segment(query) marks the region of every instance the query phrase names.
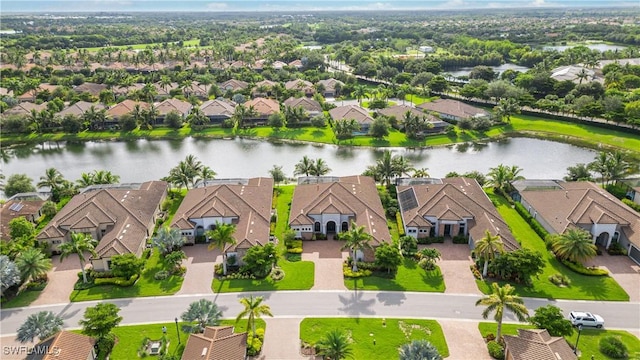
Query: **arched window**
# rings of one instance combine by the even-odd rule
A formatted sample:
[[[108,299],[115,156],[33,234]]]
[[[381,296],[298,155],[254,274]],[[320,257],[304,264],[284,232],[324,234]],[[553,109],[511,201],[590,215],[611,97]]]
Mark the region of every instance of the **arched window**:
[[[316,232],[320,232],[321,230],[321,226],[320,222],[315,222],[314,227],[314,231]]]

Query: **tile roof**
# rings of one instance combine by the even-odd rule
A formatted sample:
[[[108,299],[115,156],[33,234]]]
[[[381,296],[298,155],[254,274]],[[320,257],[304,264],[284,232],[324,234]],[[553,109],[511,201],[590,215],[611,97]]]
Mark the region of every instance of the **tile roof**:
[[[217,115],[226,115],[230,118],[234,113],[235,109],[235,105],[228,101],[224,100],[214,99],[216,100],[209,100],[201,104],[200,108],[206,116]]]
[[[150,105],[145,102],[135,101],[128,99],[114,105],[107,110],[107,115],[108,115],[114,118],[117,118],[123,115],[132,113],[136,105],[139,105],[141,109],[148,109]]]
[[[577,357],[569,345],[563,337],[551,337],[546,329],[518,329],[518,336],[504,335],[505,349],[505,355],[507,351],[511,355],[510,359],[515,360],[577,360]]]
[[[285,84],[285,88],[288,90],[296,90],[313,89],[313,84],[310,82],[305,80],[299,79],[294,79],[296,80],[287,81]]]
[[[31,110],[35,110],[37,112],[47,109],[47,103],[37,104],[30,102],[22,102],[17,104],[13,107],[7,110],[2,114],[3,116],[14,115],[29,115],[31,112]]]
[[[183,353],[181,359],[186,360],[244,360],[246,356],[247,333],[233,333],[233,326],[217,326],[215,327],[206,327],[204,334],[191,334],[188,339]]]
[[[78,93],[87,92],[94,96],[98,96],[102,90],[106,90],[108,87],[104,84],[100,84],[86,82],[82,84],[74,87],[73,90]]]
[[[28,218],[31,217],[36,217],[42,207],[46,201],[42,200],[9,200],[3,204],[0,210],[0,238],[6,241],[10,240],[9,233],[10,233],[9,222],[15,218],[23,216]]]
[[[134,188],[105,188],[86,191],[75,196],[68,203],[49,223],[36,237],[39,241],[66,236],[69,231],[80,231],[86,228],[106,227],[107,231],[103,234],[95,250],[100,257],[109,257],[114,255],[130,253],[136,254],[150,234],[148,227],[166,194],[167,188],[167,183],[163,181],[150,181],[138,185]]]
[[[320,84],[324,86],[325,91],[334,91],[336,87],[336,84],[344,85],[344,83],[338,80],[331,78],[327,79],[318,81],[318,84]]]
[[[562,234],[571,226],[586,225],[590,227],[595,223],[610,224],[618,224],[628,239],[635,245],[640,247],[640,214],[635,211],[602,188],[591,182],[581,181],[582,182],[544,181],[545,186],[537,187],[530,181],[515,181],[514,185],[524,200],[532,206],[535,210],[555,232]],[[522,184],[529,184],[527,187]]]
[[[58,116],[63,117],[67,115],[83,116],[93,105],[95,112],[104,109],[104,105],[99,103],[94,103],[83,101],[79,101],[70,105],[61,111],[55,114]]]
[[[476,243],[483,238],[487,229],[491,234],[500,236],[504,244],[505,250],[512,251],[520,247],[518,243],[514,238],[507,224],[502,218],[476,180],[458,177],[442,179],[442,184],[422,184],[407,186],[398,186],[398,198],[405,191],[412,189],[418,206],[408,209],[401,210],[404,223],[408,225],[421,226],[431,226],[423,221],[427,217],[434,217],[438,219],[458,221],[467,218],[473,219],[467,222],[469,226],[468,232]]]
[[[231,90],[236,91],[246,89],[249,85],[248,83],[243,81],[234,79],[231,79],[224,82],[219,85],[219,88],[224,91]]]
[[[591,69],[589,69],[583,66],[569,65],[556,68],[551,71],[550,77],[558,81],[563,81],[567,80],[578,83],[580,80],[578,76],[583,70],[587,77],[583,82],[589,82],[595,78],[595,72]]]
[[[188,102],[172,98],[167,99],[156,105],[157,110],[160,115],[165,115],[172,111],[177,112],[182,115],[187,115],[192,107],[192,105]]]
[[[391,238],[387,224],[384,210],[373,178],[365,176],[350,176],[337,178],[337,181],[314,184],[303,184],[297,185],[294,191],[289,218],[289,225],[314,225],[313,219],[308,215],[333,214],[351,215],[358,226],[364,226],[366,232],[373,237],[373,245],[379,245],[384,242],[390,242]]]
[[[319,102],[314,99],[311,99],[306,97],[298,98],[291,97],[284,101],[284,105],[292,107],[292,108],[297,107],[301,107],[310,112],[322,112],[322,107]]]
[[[171,226],[181,229],[194,229],[196,225],[193,219],[220,217],[233,218],[232,222],[236,227],[234,235],[237,244],[226,247],[225,251],[233,251],[239,248],[246,248],[256,245],[265,245],[268,241],[269,237],[273,188],[273,178],[250,178],[246,184],[237,184],[233,183],[212,185],[190,189],[174,216]]]
[[[343,105],[330,110],[329,113],[333,120],[341,120],[345,119],[348,120],[352,119],[356,120],[360,124],[369,124],[373,122],[373,118],[369,114],[367,110],[357,105]]]
[[[269,115],[280,112],[280,107],[278,102],[274,100],[258,97],[248,101],[244,104],[247,108],[253,106],[259,115]]]
[[[460,118],[472,118],[478,116],[485,116],[489,115],[489,112],[481,108],[476,107],[457,100],[449,99],[438,99],[431,102],[426,102],[417,106],[419,108],[453,116]]]
[[[401,123],[405,117],[407,111],[411,112],[413,115],[425,118],[430,122],[435,123],[443,123],[448,124],[439,119],[434,116],[414,107],[406,105],[396,105],[378,110],[380,114],[391,117],[395,117]]]
[[[88,336],[67,331],[61,331],[56,334],[40,342],[34,346],[35,351],[33,351],[24,359],[29,360],[85,360],[91,358],[89,357],[94,351],[94,347],[96,340]]]

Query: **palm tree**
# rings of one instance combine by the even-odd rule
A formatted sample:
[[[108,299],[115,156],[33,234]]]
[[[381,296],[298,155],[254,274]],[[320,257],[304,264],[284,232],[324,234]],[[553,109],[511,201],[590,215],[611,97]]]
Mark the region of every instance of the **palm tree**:
[[[594,161],[588,164],[589,169],[594,171],[600,174],[603,187],[607,183],[609,178],[608,169],[608,164],[609,160],[606,152],[599,152]]]
[[[59,200],[60,194],[60,189],[65,181],[63,176],[57,169],[53,168],[49,168],[45,170],[45,175],[40,177],[40,181],[36,184],[39,188],[46,187],[50,188],[53,196],[54,200]]]
[[[236,244],[236,239],[234,238],[234,234],[236,229],[235,225],[216,222],[216,226],[215,229],[206,232],[206,236],[210,238],[212,241],[207,250],[212,250],[215,248],[220,248],[223,258],[223,274],[226,275],[227,273],[227,262],[226,249],[227,245],[232,245]]]
[[[399,360],[442,360],[442,357],[435,346],[429,342],[425,340],[413,340],[412,342],[402,345],[399,351]]]
[[[111,171],[103,170],[96,170],[95,169],[93,178],[94,184],[115,184],[120,182],[120,176],[116,175],[114,175]]]
[[[204,298],[190,304],[188,309],[181,316],[182,320],[192,324],[183,325],[183,331],[191,333],[195,332],[200,333],[204,332],[205,327],[218,325],[222,316],[222,313],[214,302],[213,302]]]
[[[98,242],[97,240],[92,238],[91,235],[82,233],[71,233],[70,241],[62,244],[58,247],[61,253],[60,258],[61,263],[68,255],[77,254],[80,264],[83,277],[83,282],[87,284],[87,280],[85,268],[85,264],[86,260],[84,256],[84,252],[89,252],[92,256],[96,257],[95,247],[97,246]]]
[[[176,228],[171,227],[166,224],[158,229],[157,234],[152,239],[152,245],[160,250],[161,254],[164,256],[170,253],[179,249],[185,242],[180,230]]]
[[[490,313],[495,311],[494,319],[496,320],[498,324],[496,334],[497,341],[501,340],[501,331],[504,309],[510,310],[517,317],[519,321],[525,321],[528,316],[528,311],[524,304],[522,299],[516,295],[512,295],[515,288],[508,284],[502,287],[501,287],[496,283],[492,283],[492,294],[486,296],[480,299],[476,302],[476,306],[481,305],[488,307],[482,312],[483,319],[487,319]]]
[[[325,336],[320,340],[316,344],[325,359],[337,360],[349,358],[353,357],[352,353],[351,342],[345,332],[335,329],[325,334]]]
[[[76,181],[78,185],[80,188],[84,188],[95,184],[94,179],[94,174],[92,173],[83,173],[85,172],[81,173],[81,178]]]
[[[369,242],[372,238],[372,236],[364,231],[364,226],[357,226],[355,222],[352,219],[351,224],[351,229],[342,235],[342,239],[344,239],[345,243],[341,250],[350,249],[352,253],[352,271],[357,272],[358,270],[357,265],[356,252],[365,248],[372,249],[372,248]]]
[[[316,159],[312,166],[312,171],[311,175],[316,176],[321,176],[325,175],[331,171],[331,170],[326,163],[322,158],[317,158],[319,159]]]
[[[428,172],[428,168],[422,168],[418,169],[414,169],[412,176],[412,177],[417,178],[426,178],[430,177],[430,176]]]
[[[484,259],[483,276],[487,276],[488,262],[495,258],[496,253],[504,253],[504,244],[501,239],[499,235],[494,236],[486,229],[485,236],[476,243],[475,253],[481,258]]]
[[[214,170],[207,166],[202,166],[198,174],[199,178],[203,180],[212,179],[214,179],[217,174]]]
[[[510,118],[512,115],[520,113],[520,108],[517,102],[514,98],[508,98],[506,99],[501,99],[498,104],[494,108],[494,110],[501,120],[506,118],[506,122],[510,124]]]
[[[305,176],[309,176],[313,171],[314,163],[307,155],[304,155],[302,159],[295,165],[294,172],[294,176],[296,176],[304,174]]]
[[[251,329],[254,338],[255,337],[256,331],[256,327],[255,320],[260,318],[263,315],[269,316],[273,317],[269,306],[262,303],[264,299],[262,296],[254,297],[253,295],[241,298],[239,301],[245,308],[240,312],[236,318],[236,324],[242,319],[246,317],[247,319],[247,330]]]
[[[510,167],[502,164],[497,165],[499,166],[490,169],[487,175],[489,179],[488,183],[495,188],[507,193],[513,188],[510,182],[524,179],[524,177],[518,174],[523,170],[516,165]]]
[[[51,259],[47,258],[38,248],[28,248],[17,255],[15,262],[20,272],[22,280],[25,284],[34,279],[36,279],[46,274],[52,267]]]
[[[570,228],[563,234],[554,238],[551,245],[554,252],[559,258],[575,262],[580,262],[585,261],[594,257],[597,255],[597,249],[593,242],[591,234],[584,230],[577,228]]]
[[[63,319],[57,315],[50,311],[41,311],[36,313],[29,315],[23,324],[18,328],[16,340],[22,343],[33,342],[35,338],[43,340],[53,335],[61,330],[63,325]]]
[[[367,88],[363,85],[356,85],[351,95],[357,98],[360,105],[362,105],[362,98],[366,96],[367,92]]]

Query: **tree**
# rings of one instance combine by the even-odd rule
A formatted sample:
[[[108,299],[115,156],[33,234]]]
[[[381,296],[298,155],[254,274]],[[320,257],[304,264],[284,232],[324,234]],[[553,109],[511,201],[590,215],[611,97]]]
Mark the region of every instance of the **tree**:
[[[569,228],[564,234],[552,237],[551,247],[554,252],[559,258],[568,260],[574,262],[580,262],[588,260],[596,256],[597,252],[597,248],[593,243],[592,237],[590,233],[582,229],[576,228]]]
[[[357,261],[357,251],[365,249],[371,249],[370,241],[372,238],[372,236],[364,231],[365,227],[356,225],[355,221],[351,220],[351,229],[342,235],[342,239],[345,240],[345,244],[342,246],[342,250],[346,249],[350,249],[352,253],[352,272],[358,272]]]
[[[349,358],[353,358],[353,353],[351,345],[351,342],[345,332],[335,329],[325,334],[323,338],[318,341],[316,345],[325,359],[337,360]]]
[[[7,197],[10,197],[14,195],[19,193],[32,192],[36,191],[36,190],[32,183],[32,179],[28,175],[24,174],[14,174],[9,176],[7,180],[4,188],[4,192]]]
[[[34,224],[23,216],[19,216],[9,221],[9,237],[13,240],[23,239],[26,243],[32,243],[35,239],[36,233],[36,229]]]
[[[389,134],[389,126],[386,120],[382,117],[377,117],[373,122],[369,130],[369,134],[375,138],[380,139],[381,139]]]
[[[388,273],[395,272],[400,264],[402,264],[402,255],[399,249],[395,246],[388,243],[384,243],[375,249],[375,260],[376,266],[387,269]]]
[[[136,257],[136,255],[132,253],[120,255],[115,255],[111,257],[111,264],[110,266],[112,274],[117,277],[122,277],[128,279],[137,274],[140,274],[144,266],[145,261]]]
[[[421,168],[419,169],[414,169],[414,171],[412,175],[412,177],[417,178],[426,178],[430,177],[429,173],[428,172],[428,168]]]
[[[273,317],[269,306],[263,303],[264,298],[261,296],[254,297],[252,294],[251,296],[242,298],[238,301],[244,306],[244,309],[240,312],[236,318],[236,324],[242,319],[246,317],[247,319],[247,329],[251,329],[253,335],[252,340],[255,336],[256,332],[256,326],[255,321],[263,315],[269,316]]]
[[[494,110],[498,116],[501,120],[506,119],[506,123],[510,123],[510,119],[512,115],[520,113],[520,108],[515,98],[508,98],[506,99],[501,99],[498,104],[494,108]]]
[[[278,129],[284,126],[285,122],[285,119],[283,114],[279,113],[276,113],[272,114],[268,117],[267,124],[271,127],[275,129]]]
[[[574,166],[567,167],[567,176],[563,177],[565,181],[592,181],[593,179],[588,165],[583,163],[579,163]]]
[[[20,272],[17,266],[8,256],[4,255],[0,255],[0,297],[3,296],[5,290],[11,287],[20,283]]]
[[[311,170],[310,175],[315,176],[321,176],[325,175],[331,171],[331,170],[326,163],[322,158],[317,158],[313,163]]]
[[[295,165],[294,170],[294,176],[303,175],[303,174],[308,177],[313,171],[314,163],[312,159],[311,159],[306,155],[304,155],[302,159]]]
[[[63,325],[63,319],[57,315],[50,311],[42,311],[29,315],[23,324],[18,328],[17,333],[16,340],[22,343],[32,342],[37,338],[41,341],[53,335],[61,330]]]
[[[170,227],[168,225],[164,225],[158,229],[157,233],[152,239],[152,246],[156,247],[161,253],[163,257],[170,253],[179,250],[183,246],[185,241],[179,229]]]
[[[183,325],[183,331],[190,333],[203,333],[206,326],[215,326],[219,324],[223,313],[218,308],[216,303],[206,299],[201,299],[191,303],[186,311],[181,315],[181,319],[186,322],[191,323]]]
[[[165,115],[164,120],[164,124],[170,128],[175,129],[180,129],[183,125],[183,119],[181,115],[177,112],[175,111],[171,111]]]
[[[475,254],[484,260],[483,276],[487,276],[488,265],[489,261],[494,259],[497,252],[499,254],[504,253],[504,245],[500,236],[498,235],[494,236],[486,229],[485,236],[476,243]]]
[[[536,309],[534,315],[528,319],[530,323],[538,328],[547,330],[551,336],[570,336],[573,332],[573,327],[570,321],[564,317],[560,308],[553,305],[547,305]]]
[[[84,318],[79,321],[79,323],[82,327],[82,332],[86,335],[96,338],[99,340],[105,338],[111,331],[115,327],[124,319],[118,315],[120,309],[115,304],[103,302],[98,304],[95,306],[86,308],[84,314]]]
[[[47,258],[38,248],[29,248],[19,253],[15,260],[16,265],[20,272],[22,281],[25,283],[38,278],[46,274],[52,267],[51,259]]]
[[[360,126],[355,119],[339,119],[334,121],[334,132],[338,140],[349,138],[353,136],[353,132],[360,130]]]
[[[51,189],[52,194],[54,201],[59,201],[60,196],[59,195],[59,190],[65,180],[63,176],[57,169],[53,168],[49,168],[45,170],[45,175],[40,177],[40,181],[36,184],[40,188],[46,187]]]
[[[511,182],[524,179],[524,177],[518,174],[523,170],[516,165],[510,167],[500,164],[496,167],[489,169],[488,178],[488,184],[493,186],[496,189],[498,189],[506,193],[508,193],[512,188]]]
[[[60,259],[61,262],[67,257],[72,254],[77,254],[80,264],[83,277],[83,282],[87,284],[87,279],[85,267],[86,260],[84,254],[85,252],[89,252],[92,256],[96,257],[95,247],[97,246],[98,242],[97,240],[92,238],[90,234],[78,233],[71,233],[70,241],[59,245],[59,251],[61,252]]]
[[[173,271],[179,271],[181,266],[182,260],[187,259],[186,254],[181,250],[177,250],[179,251],[174,251],[168,254],[164,257],[164,261],[169,267],[173,269]]]
[[[431,270],[435,269],[435,262],[441,258],[441,254],[440,251],[434,248],[424,248],[417,253],[420,259],[420,264],[424,261],[427,263],[422,267],[426,270]]]
[[[362,104],[362,98],[366,96],[367,92],[367,88],[363,85],[356,85],[354,88],[352,95],[353,96],[358,100],[360,107]]]
[[[480,299],[476,302],[476,306],[481,305],[488,307],[482,312],[483,319],[487,319],[490,313],[495,312],[494,318],[497,323],[496,339],[499,341],[501,338],[501,330],[504,311],[506,309],[511,311],[516,316],[519,321],[524,321],[528,316],[528,311],[521,298],[513,294],[515,288],[508,284],[501,287],[496,283],[492,283],[492,294],[486,296]]]
[[[545,266],[545,262],[542,258],[541,254],[530,249],[524,248],[505,253],[493,260],[490,267],[491,272],[501,279],[521,283],[530,284],[532,276],[537,276],[543,272]]]
[[[414,340],[410,343],[402,345],[399,351],[399,360],[442,360],[442,357],[435,346],[429,342],[425,340]]]
[[[227,260],[226,249],[227,245],[232,245],[236,244],[236,240],[234,234],[236,229],[235,225],[223,223],[216,222],[215,228],[206,232],[206,236],[212,240],[211,244],[208,246],[208,250],[212,250],[215,248],[219,248],[222,254],[223,258],[223,274],[226,275],[227,273]]]
[[[277,187],[281,182],[286,181],[286,177],[282,169],[282,166],[273,165],[272,169],[269,170],[269,173],[273,179]]]
[[[243,258],[244,263],[243,267],[243,271],[248,272],[258,278],[263,278],[268,275],[277,262],[277,249],[273,243],[268,243],[263,246],[257,245],[250,247]]]

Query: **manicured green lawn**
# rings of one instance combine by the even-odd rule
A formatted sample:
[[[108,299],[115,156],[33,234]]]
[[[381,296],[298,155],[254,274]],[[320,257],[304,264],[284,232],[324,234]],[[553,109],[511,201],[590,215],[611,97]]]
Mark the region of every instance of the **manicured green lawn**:
[[[10,308],[23,307],[28,306],[39,297],[42,291],[40,290],[25,290],[15,297],[10,300],[1,302],[0,307],[4,309]]]
[[[444,292],[445,288],[444,280],[439,268],[428,272],[418,266],[416,262],[406,259],[403,264],[399,267],[395,278],[391,279],[373,275],[368,277],[353,279],[344,279],[345,286],[349,289],[370,290],[406,291],[429,292]]]
[[[127,287],[122,287],[114,285],[102,285],[83,290],[74,290],[71,294],[70,299],[72,302],[120,298],[139,297],[156,296],[171,295],[177,292],[181,288],[184,277],[173,275],[165,280],[154,280],[155,273],[162,270],[166,270],[164,265],[160,260],[160,253],[154,250],[153,253],[146,263],[145,268],[139,279],[133,286]]]
[[[638,338],[626,331],[616,330],[590,329],[584,328],[581,333],[578,348],[581,353],[581,359],[591,359],[592,355],[594,360],[613,359],[608,356],[603,354],[599,350],[599,340],[607,336],[614,336],[619,337],[629,350],[629,359],[640,359],[640,341]],[[517,329],[523,328],[528,329],[536,328],[528,324],[503,324],[502,329],[503,334],[510,335],[517,335]],[[491,332],[495,335],[497,326],[495,322],[480,322],[479,327],[480,334],[484,337]],[[576,329],[572,335],[565,338],[571,346],[575,346],[578,334]]]
[[[547,250],[543,240],[538,236],[518,213],[508,203],[503,197],[495,195],[492,190],[487,190],[489,197],[497,206],[498,211],[507,223],[516,239],[521,243],[522,247],[531,249],[540,253],[546,263],[543,273],[537,278],[532,279],[533,284],[530,288],[514,283],[517,295],[528,297],[537,297],[557,299],[628,301],[629,296],[617,283],[614,279],[608,276],[586,276],[574,272],[556,260],[554,256]],[[559,287],[550,282],[547,278],[557,272],[566,275],[571,281],[571,285],[567,287]],[[490,293],[490,281],[477,281],[479,289],[486,294]]]
[[[303,342],[309,344],[316,344],[328,332],[335,329],[339,329],[347,333],[351,341],[354,359],[398,359],[398,347],[415,340],[422,339],[432,343],[443,357],[447,357],[449,352],[445,338],[440,325],[434,320],[400,319],[358,318],[305,318],[300,325],[300,337]],[[384,320],[386,326],[382,325]]]

